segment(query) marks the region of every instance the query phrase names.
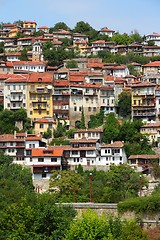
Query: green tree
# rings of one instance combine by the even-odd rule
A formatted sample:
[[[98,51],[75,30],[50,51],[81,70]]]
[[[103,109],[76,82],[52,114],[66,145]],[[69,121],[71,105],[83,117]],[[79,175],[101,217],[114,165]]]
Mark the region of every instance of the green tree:
[[[64,170],[62,171],[53,171],[53,172],[50,178],[50,186],[49,184],[50,191],[54,192],[60,199],[67,199],[70,201],[76,200],[76,195],[80,188],[81,188],[82,180],[82,176],[76,172],[71,170]]]
[[[119,131],[119,124],[117,118],[116,118],[114,113],[111,113],[107,115],[104,120],[104,136],[103,141],[107,143],[111,142],[113,139],[113,141],[118,139]]]
[[[86,127],[85,128],[85,123],[84,110],[82,105],[82,110],[81,119],[79,125],[80,130],[81,129],[85,129]]]
[[[25,48],[21,51],[20,60],[23,61],[28,61],[27,49]]]
[[[118,112],[119,116],[123,117],[124,118],[130,118],[131,116],[131,92],[129,92],[123,91],[120,95],[119,93],[118,100]]]
[[[81,214],[83,216],[72,223],[70,229],[68,230],[64,239],[67,240],[99,240],[123,240],[127,239],[142,240],[147,240],[147,238],[138,224],[134,221],[128,221],[122,222],[120,218],[114,218],[110,216],[105,215],[99,216],[94,212],[90,210],[87,211]]]
[[[59,119],[58,118],[58,122],[56,130],[54,130],[53,134],[55,138],[63,137],[66,133],[66,122],[63,124],[61,123]]]
[[[12,22],[18,26],[23,27],[23,21],[21,20],[15,20],[17,21]]]
[[[75,60],[71,60],[67,62],[66,67],[67,68],[78,68],[78,65],[76,61]]]
[[[5,164],[9,165],[10,164],[13,162],[13,158],[11,156],[7,155],[2,151],[0,151],[0,165]]]
[[[103,109],[100,109],[100,112],[95,115],[91,115],[90,118],[90,122],[89,120],[88,127],[91,128],[96,128],[103,125],[104,117],[104,113]]]
[[[50,29],[50,33],[54,33],[52,32],[57,31],[61,29],[66,30],[70,30],[70,29],[67,25],[66,23],[62,22],[57,22],[52,29],[51,27]]]
[[[43,138],[44,138],[48,139],[52,137],[52,130],[48,128],[46,132],[43,133]]]
[[[43,52],[44,54],[44,59],[48,61],[48,65],[53,66],[58,66],[62,64],[64,62],[62,61],[68,58],[67,52],[62,48],[60,47],[56,49],[54,48],[50,50],[50,49]]]
[[[138,76],[139,74],[135,68],[132,64],[130,64],[126,67],[128,67],[130,74],[134,76]]]
[[[138,196],[139,188],[139,174],[134,171],[130,166],[123,164],[122,164],[118,166],[115,165],[111,166],[109,172],[108,170],[107,179],[107,183],[104,190],[104,202],[118,202],[128,198],[134,197]]]
[[[4,42],[0,42],[0,53],[4,53]]]
[[[146,43],[148,43],[148,46],[154,46],[155,44],[156,43],[152,40],[150,40]]]

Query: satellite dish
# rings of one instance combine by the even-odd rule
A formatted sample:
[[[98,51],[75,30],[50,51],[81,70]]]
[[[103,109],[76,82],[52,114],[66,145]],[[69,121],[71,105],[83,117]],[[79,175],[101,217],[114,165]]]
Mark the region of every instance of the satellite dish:
[[[51,90],[53,88],[51,87],[53,86],[49,85],[48,84],[47,89]]]

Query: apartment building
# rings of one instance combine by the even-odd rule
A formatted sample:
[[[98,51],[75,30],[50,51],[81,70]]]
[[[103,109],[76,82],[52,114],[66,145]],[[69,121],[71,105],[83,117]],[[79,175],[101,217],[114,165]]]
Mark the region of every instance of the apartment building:
[[[28,100],[27,95],[28,97],[27,91],[28,75],[18,74],[13,74],[9,76],[8,77],[5,81],[4,88],[4,108],[7,109],[15,111],[21,108],[23,108],[27,110],[27,104]]]
[[[28,95],[27,97],[28,101],[27,112],[27,116],[31,118],[32,119],[38,119],[44,117],[48,117],[52,118],[53,116],[53,106],[52,101],[53,81],[53,73],[49,72],[44,72],[46,73],[31,73],[29,74],[28,83]]]
[[[155,96],[156,84],[153,83],[143,82],[141,83],[140,83],[132,85],[132,118],[133,120],[138,119],[149,122],[151,121],[155,121],[156,119],[156,105]]]

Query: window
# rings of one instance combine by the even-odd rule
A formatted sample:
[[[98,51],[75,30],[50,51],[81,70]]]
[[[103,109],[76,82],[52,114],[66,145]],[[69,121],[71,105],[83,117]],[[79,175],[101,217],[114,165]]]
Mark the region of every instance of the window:
[[[88,107],[88,111],[90,112],[91,111],[91,107]]]
[[[38,162],[44,162],[44,158],[40,157],[38,158]]]
[[[72,151],[72,155],[78,155],[78,151]]]
[[[106,153],[109,151],[105,150],[105,154]]]
[[[93,107],[93,111],[96,112],[96,107]]]
[[[77,111],[77,107],[74,107],[74,111]]]
[[[47,176],[47,174],[46,173],[42,173],[42,178],[46,178]]]
[[[57,162],[57,158],[53,157],[51,157],[51,162]]]
[[[82,107],[79,107],[79,111],[82,111]]]
[[[92,155],[93,153],[92,149],[91,151],[90,149],[88,152],[87,150],[88,155]]]
[[[40,128],[43,128],[44,126],[44,124],[40,124]]]

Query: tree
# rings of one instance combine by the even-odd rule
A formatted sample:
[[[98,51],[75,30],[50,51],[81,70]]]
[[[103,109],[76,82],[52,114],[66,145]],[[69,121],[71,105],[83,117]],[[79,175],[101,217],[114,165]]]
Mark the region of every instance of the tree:
[[[131,64],[129,64],[128,67],[130,74],[134,76],[138,76],[139,74],[136,70],[134,66]]]
[[[54,48],[50,50],[46,50],[43,52],[44,56],[44,59],[48,61],[48,65],[53,66],[58,66],[62,64],[63,62],[63,60],[67,59],[67,52],[62,48],[60,47],[56,49]]]
[[[78,65],[76,61],[75,60],[71,60],[67,62],[66,67],[67,68],[78,68]]]
[[[50,191],[55,192],[55,194],[61,198],[59,199],[67,199],[71,201],[73,201],[73,197],[75,202],[76,198],[76,193],[80,190],[82,182],[82,176],[76,172],[71,170],[64,170],[62,171],[53,171],[53,172],[50,178],[50,186],[49,184]]]
[[[55,31],[59,31],[61,29],[66,30],[70,30],[70,28],[65,24],[67,23],[61,22],[57,22],[52,29],[51,27],[50,29],[50,33],[53,33]]]
[[[118,112],[119,116],[123,117],[124,118],[130,118],[131,116],[131,92],[125,92],[123,91],[120,95],[119,93],[118,100]]]
[[[152,40],[150,40],[146,43],[148,43],[148,46],[154,46],[155,44],[156,43]]]
[[[23,21],[21,20],[15,20],[17,21],[12,22],[18,26],[23,27]]]
[[[43,133],[43,138],[44,138],[48,139],[52,137],[52,130],[48,128],[46,132]]]
[[[104,190],[104,202],[118,202],[128,198],[134,197],[138,196],[139,188],[140,188],[139,183],[139,173],[136,173],[130,166],[123,164],[122,164],[118,166],[114,165],[111,166],[110,169],[107,174],[107,183]]]
[[[0,42],[0,53],[4,53],[4,42]]]
[[[96,240],[123,240],[127,239],[140,240],[147,240],[147,238],[138,224],[134,221],[128,221],[122,222],[120,218],[114,218],[110,216],[104,215],[99,216],[98,214],[90,210],[87,211],[83,213],[82,212],[82,217],[76,220],[72,223],[70,228],[67,232],[65,237],[64,240]]]
[[[25,48],[21,51],[20,60],[23,61],[28,61],[27,49]]]
[[[81,129],[85,129],[86,127],[85,128],[85,123],[84,110],[82,105],[82,110],[81,119],[79,125],[80,130]]]
[[[113,141],[118,139],[119,131],[119,124],[117,118],[116,118],[114,113],[111,113],[107,115],[104,120],[104,134],[103,141],[107,143],[111,142],[113,139]]]
[[[63,124],[61,123],[59,119],[58,120],[57,128],[58,129],[54,130],[53,134],[55,138],[63,137],[65,135],[66,131],[66,122]]]
[[[5,152],[1,151],[0,152],[0,165],[4,164],[8,165],[12,163],[13,162],[13,158],[10,156],[3,153]]]
[[[91,128],[96,128],[103,125],[104,117],[104,112],[102,108],[101,108],[99,113],[95,114],[97,115],[92,115],[90,116],[90,120],[88,124],[88,127]]]

